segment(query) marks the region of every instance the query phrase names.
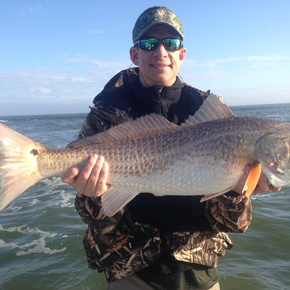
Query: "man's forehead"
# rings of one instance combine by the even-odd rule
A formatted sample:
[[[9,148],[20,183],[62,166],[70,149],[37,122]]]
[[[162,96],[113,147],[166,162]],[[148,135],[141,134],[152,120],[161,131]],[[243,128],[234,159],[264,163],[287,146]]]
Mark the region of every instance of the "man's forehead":
[[[165,34],[169,34],[173,36],[179,37],[179,35],[176,30],[168,25],[164,24],[159,24],[155,25],[150,28],[144,33],[142,37],[146,37],[152,35],[152,33],[161,34],[159,35]]]

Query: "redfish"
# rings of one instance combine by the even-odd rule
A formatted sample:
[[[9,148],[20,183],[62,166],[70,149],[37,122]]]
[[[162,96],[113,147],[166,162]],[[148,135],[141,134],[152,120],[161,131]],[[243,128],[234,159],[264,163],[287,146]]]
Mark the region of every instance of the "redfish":
[[[41,180],[49,177],[62,175],[64,171],[73,166],[79,166],[93,154],[97,154],[104,157],[109,164],[109,191],[102,196],[102,202],[104,210],[107,215],[112,216],[138,194],[142,192],[150,192],[157,196],[170,195],[204,195],[203,200],[228,192],[236,187],[247,166],[252,166],[244,188],[247,195],[251,194],[255,187],[261,172],[265,174],[272,185],[276,187],[280,187],[290,183],[290,124],[273,120],[244,117],[236,117],[228,107],[220,102],[214,95],[210,95],[195,115],[190,117],[180,126],[175,125],[162,116],[154,114],[145,116],[133,121],[126,122],[104,132],[91,137],[73,142],[64,150],[52,150],[26,137],[4,125],[0,123],[0,210],[4,209],[13,200],[27,189]]]

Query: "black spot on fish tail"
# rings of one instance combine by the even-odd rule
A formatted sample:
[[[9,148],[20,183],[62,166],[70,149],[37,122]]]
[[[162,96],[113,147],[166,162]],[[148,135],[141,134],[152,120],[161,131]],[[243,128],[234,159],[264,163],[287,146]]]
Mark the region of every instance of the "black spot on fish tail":
[[[29,152],[35,156],[38,155],[38,151],[35,149],[33,149]]]

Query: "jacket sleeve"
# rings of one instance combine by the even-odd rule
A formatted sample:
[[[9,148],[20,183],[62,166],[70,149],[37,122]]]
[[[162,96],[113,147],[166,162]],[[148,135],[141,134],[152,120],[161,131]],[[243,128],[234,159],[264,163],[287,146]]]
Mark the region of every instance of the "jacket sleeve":
[[[104,271],[108,281],[113,281],[127,276],[146,267],[151,264],[159,257],[161,250],[161,242],[159,230],[151,226],[133,222],[128,212],[123,208],[111,217],[105,216],[100,198],[91,198],[77,193],[75,201],[75,208],[82,219],[88,226],[86,234],[83,241],[89,267],[92,269],[96,269],[100,272]],[[102,103],[98,103],[90,112],[83,126],[80,135],[80,139],[108,129],[112,126],[122,122],[126,119],[126,115],[120,111],[107,107],[103,107]]]
[[[238,193],[232,191],[220,196],[212,199],[208,200],[206,206],[206,214],[211,226],[215,231],[232,232],[245,232],[248,228],[252,220],[252,205],[250,197],[247,197],[243,195],[239,195]]]
[[[112,217],[109,217],[104,214],[100,198],[90,198],[80,194],[77,194],[75,201],[75,206],[79,214],[85,223],[99,231],[102,235],[109,232],[114,232],[117,226],[119,221],[122,217],[124,210],[122,209]],[[91,109],[90,113],[88,114],[79,134],[79,139],[85,138],[96,134],[104,131],[118,124],[125,122],[129,118],[125,112],[109,106],[105,106],[103,102],[99,101]]]
[[[113,217],[109,217],[105,215],[103,209],[100,198],[90,198],[85,196],[78,193],[75,200],[75,206],[78,213],[81,217],[84,222],[101,234],[113,233],[117,226],[124,213],[124,209],[123,209],[116,213]]]

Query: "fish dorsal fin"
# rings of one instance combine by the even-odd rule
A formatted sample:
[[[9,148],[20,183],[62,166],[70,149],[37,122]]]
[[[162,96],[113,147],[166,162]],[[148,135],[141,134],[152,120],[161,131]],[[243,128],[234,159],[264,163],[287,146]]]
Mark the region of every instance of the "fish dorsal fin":
[[[222,102],[218,97],[211,93],[210,93],[196,113],[188,118],[185,123],[182,124],[182,126],[190,126],[209,121],[233,117],[235,116],[228,106],[223,103]]]
[[[169,121],[163,116],[154,113],[139,118],[135,120],[130,120],[124,123],[114,127],[104,132],[99,133],[90,137],[72,142],[66,147],[75,149],[94,144],[102,144],[114,141],[137,137],[143,136],[147,134],[151,134],[156,132],[170,130],[177,128],[179,127],[177,125]],[[181,126],[190,126],[209,121],[231,117],[235,116],[228,106],[222,103],[214,94],[210,93],[209,95],[195,114],[189,117]]]
[[[156,132],[174,129],[178,127],[176,124],[170,122],[164,117],[160,115],[154,113],[134,120],[130,120],[124,123],[114,127],[104,132],[102,132],[87,138],[71,142],[67,147],[75,149],[78,148],[94,144],[102,144],[114,141],[143,136],[147,134],[151,134]]]

